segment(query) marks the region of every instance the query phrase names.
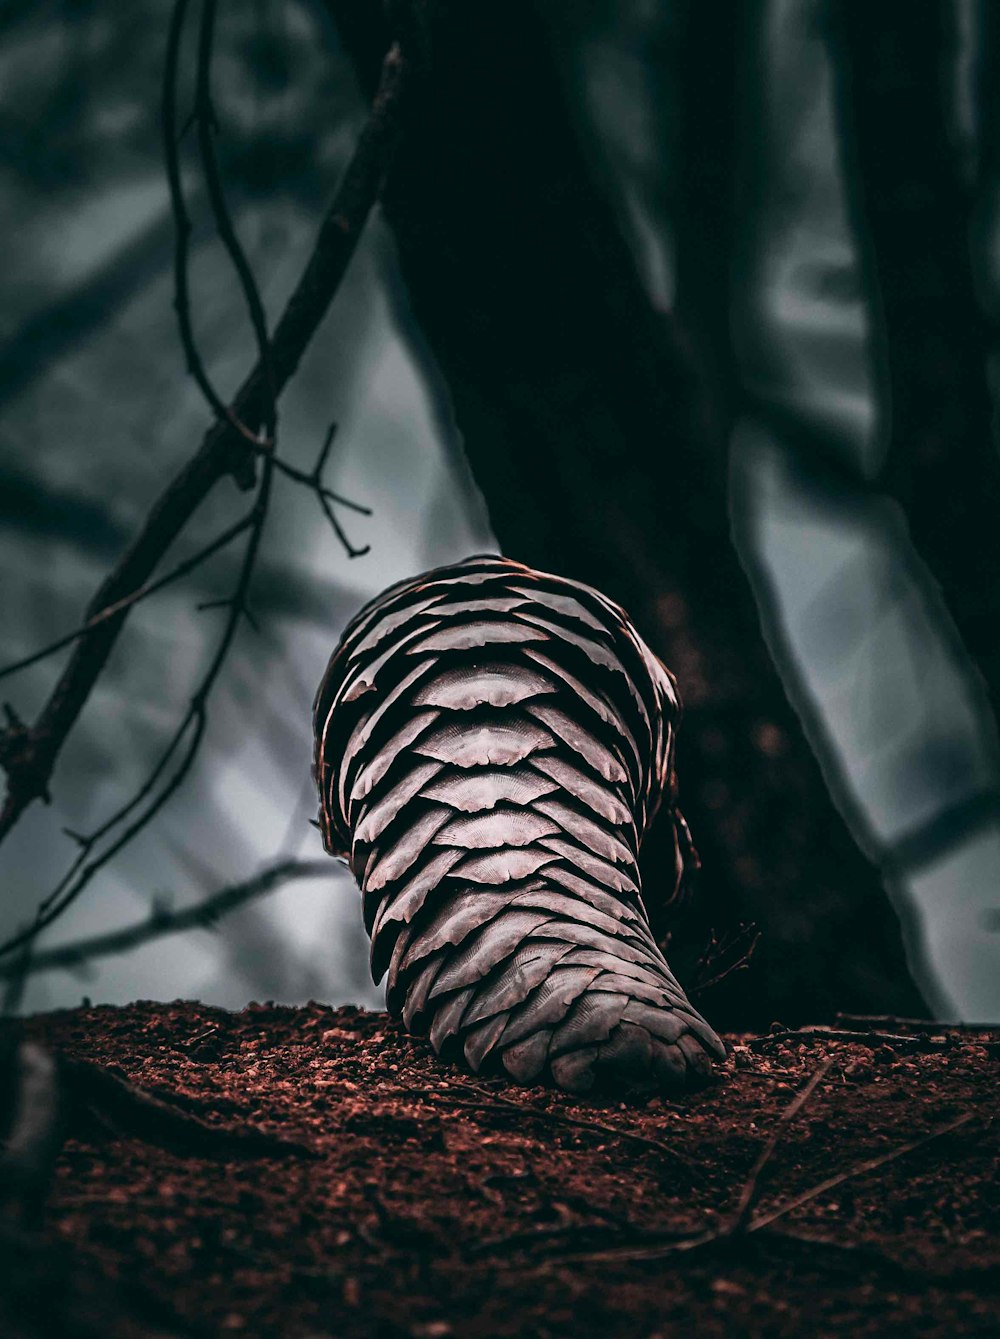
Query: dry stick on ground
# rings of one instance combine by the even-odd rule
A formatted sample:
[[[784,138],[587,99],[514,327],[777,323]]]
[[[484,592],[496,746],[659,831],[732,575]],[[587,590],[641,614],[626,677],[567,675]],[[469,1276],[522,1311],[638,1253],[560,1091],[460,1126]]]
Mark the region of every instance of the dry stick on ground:
[[[397,44],[386,55],[371,113],[331,207],[323,221],[314,250],[273,336],[271,357],[276,395],[287,384],[328,308],[350,260],[379,189],[397,139],[407,85],[406,64]],[[66,668],[33,726],[23,723],[11,712],[0,738],[0,762],[7,774],[7,795],[0,817],[0,841],[6,836],[31,802],[46,796],[58,755],[90,694],[127,617],[128,608],[102,622],[79,641]],[[254,486],[253,454],[229,422],[215,422],[199,448],[155,502],[138,536],[98,591],[89,611],[90,617],[139,590],[200,503],[220,479],[231,474],[242,488]],[[259,424],[266,419],[268,398],[264,368],[259,360],[232,402],[241,422]],[[12,952],[25,938],[17,936],[0,947],[0,952]],[[155,768],[154,779],[170,761],[165,756]],[[195,733],[200,735],[197,713],[193,716]]]
[[[126,952],[157,938],[199,927],[212,927],[222,917],[238,907],[291,881],[329,875],[331,862],[286,860],[269,867],[251,879],[224,887],[198,903],[175,911],[156,909],[145,920],[117,930],[35,952],[24,965],[18,957],[0,965],[0,980],[9,980],[52,969],[78,969],[96,958]]]
[[[50,1054],[33,1042],[22,1042],[5,1060],[3,1078],[14,1094],[14,1115],[0,1159],[0,1219],[20,1228],[33,1226],[40,1216],[54,1161],[63,1142],[70,1135],[87,1137],[94,1123],[114,1136],[135,1138],[185,1154],[252,1158],[285,1155],[315,1157],[315,1150],[297,1140],[268,1132],[247,1120],[236,1124],[209,1122],[140,1087],[108,1067],[89,1060]]]
[[[727,1235],[734,1236],[746,1230],[752,1212],[759,1198],[763,1184],[764,1177],[785,1127],[798,1115],[811,1099],[819,1084],[828,1074],[835,1062],[835,1057],[827,1057],[817,1068],[804,1086],[783,1111],[753,1166],[741,1190],[731,1222],[723,1232]]]
[[[953,1043],[948,1037],[914,1036],[884,1032],[860,1031],[832,1028],[822,1024],[794,1029],[783,1029],[748,1039],[747,1046],[753,1051],[760,1052],[789,1041],[799,1041],[805,1044],[821,1043],[830,1041],[849,1042],[868,1047],[886,1045],[903,1052],[935,1051],[950,1049]]]
[[[964,1127],[976,1118],[975,1113],[968,1113],[935,1128],[919,1138],[897,1146],[884,1154],[861,1161],[845,1171],[825,1179],[807,1190],[771,1210],[766,1210],[752,1217],[737,1236],[728,1228],[711,1228],[680,1240],[670,1239],[645,1245],[612,1247],[597,1251],[566,1253],[540,1262],[540,1267],[567,1262],[601,1262],[631,1260],[656,1260],[676,1253],[709,1248],[731,1247],[736,1242],[771,1225],[788,1214],[819,1196],[856,1177],[878,1169]]]
[[[480,1088],[474,1084],[459,1081],[451,1083],[447,1088],[422,1088],[407,1087],[402,1090],[409,1094],[441,1099],[452,1105],[475,1110],[512,1111],[554,1123],[597,1133],[652,1150],[680,1165],[695,1177],[700,1177],[699,1170],[668,1143],[597,1121],[574,1117],[556,1109],[540,1107],[534,1104],[515,1100],[493,1090]],[[456,1088],[477,1098],[487,1099],[465,1103],[455,1099],[450,1092]]]
[[[919,1138],[897,1146],[886,1153],[861,1161],[846,1171],[833,1175],[773,1209],[760,1213],[753,1218],[745,1230],[749,1233],[760,1230],[821,1195],[851,1179],[877,1169],[965,1126],[975,1119],[975,1113],[970,1112],[937,1127]]]
[[[997,1023],[953,1022],[913,1018],[894,1015],[880,1015],[854,1014],[839,1012],[835,1016],[835,1023],[865,1031],[880,1029],[905,1027],[917,1032],[943,1034],[947,1032],[983,1032],[996,1031]]]

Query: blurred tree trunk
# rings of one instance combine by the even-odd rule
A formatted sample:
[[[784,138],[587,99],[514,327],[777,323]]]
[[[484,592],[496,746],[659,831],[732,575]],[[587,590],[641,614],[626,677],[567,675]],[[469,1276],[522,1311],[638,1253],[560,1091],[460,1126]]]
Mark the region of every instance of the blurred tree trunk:
[[[974,203],[971,182],[963,181],[961,157],[950,138],[942,86],[942,52],[947,50],[952,6],[939,0],[891,0],[875,7],[846,4],[843,17],[860,205],[871,242],[886,338],[888,394],[892,413],[892,433],[884,483],[905,508],[915,545],[935,575],[968,653],[979,663],[994,710],[1000,690],[1000,470],[987,377],[987,359],[996,344],[996,331],[980,306],[974,286],[970,234]],[[996,171],[996,92],[1000,16],[987,9],[988,36],[977,54],[985,81],[982,176],[987,181]],[[987,285],[994,263],[985,251],[993,238],[976,235],[976,258]]]
[[[744,1025],[829,1015],[836,1009],[917,1013],[925,1010],[905,963],[897,921],[877,873],[858,850],[836,809],[764,644],[754,600],[730,541],[726,498],[725,446],[733,409],[722,284],[730,260],[704,244],[708,236],[725,248],[729,220],[703,217],[725,183],[716,163],[692,182],[679,262],[680,296],[697,313],[699,284],[707,295],[703,330],[650,307],[609,205],[593,183],[570,120],[540,19],[530,3],[483,6],[447,2],[436,8],[429,97],[405,131],[383,198],[415,320],[444,381],[497,537],[508,556],[592,583],[622,603],[678,678],[686,708],[679,744],[680,799],[705,863],[695,904],[676,921],[671,960],[682,969],[703,946],[708,931],[750,916],[765,932],[750,970],[731,977],[705,1002],[713,1021]],[[388,41],[378,9],[357,0],[327,0],[339,31],[369,89]],[[655,834],[644,860],[646,896],[655,915],[659,880]],[[715,139],[731,133],[725,112],[715,117]]]

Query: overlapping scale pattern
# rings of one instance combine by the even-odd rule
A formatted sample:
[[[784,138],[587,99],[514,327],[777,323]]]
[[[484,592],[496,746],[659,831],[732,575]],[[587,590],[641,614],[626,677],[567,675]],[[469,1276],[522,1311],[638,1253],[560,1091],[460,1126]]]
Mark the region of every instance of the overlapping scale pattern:
[[[316,700],[316,774],[321,796],[321,826],[328,851],[346,856],[361,888],[376,980],[388,971],[387,1007],[443,1054],[462,1055],[473,1070],[495,1069],[524,1084],[547,1079],[575,1093],[595,1087],[680,1087],[706,1073],[723,1045],[685,997],[650,933],[640,888],[638,846],[662,800],[673,807],[673,740],[679,706],[673,679],[642,641],[622,610],[595,590],[496,556],[481,556],[392,587],[356,616],[332,657]],[[684,821],[671,810],[679,837]]]

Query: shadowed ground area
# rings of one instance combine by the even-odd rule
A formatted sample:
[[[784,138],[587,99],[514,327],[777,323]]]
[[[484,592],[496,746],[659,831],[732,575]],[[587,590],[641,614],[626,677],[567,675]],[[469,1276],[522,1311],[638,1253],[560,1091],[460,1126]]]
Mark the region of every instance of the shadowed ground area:
[[[348,1008],[251,1006],[239,1015],[182,1002],[79,1009],[25,1021],[26,1034],[60,1057],[61,1098],[67,1130],[37,1222],[17,1211],[17,1186],[5,1185],[0,1328],[5,1335],[154,1335],[409,1336],[438,1339],[451,1335],[986,1335],[1000,1329],[1000,1141],[995,1124],[1000,1032],[888,1020],[842,1019],[839,1028],[728,1036],[730,1055],[713,1087],[681,1099],[609,1106],[469,1076],[444,1067],[384,1015]],[[137,1108],[123,1077],[161,1100]],[[23,1025],[7,1021],[0,1040],[12,1041]]]

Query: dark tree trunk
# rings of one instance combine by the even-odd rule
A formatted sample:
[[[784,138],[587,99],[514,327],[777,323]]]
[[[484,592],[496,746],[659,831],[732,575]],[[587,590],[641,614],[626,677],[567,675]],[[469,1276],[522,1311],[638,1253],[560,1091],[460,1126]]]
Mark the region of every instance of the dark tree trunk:
[[[924,1008],[905,964],[898,925],[876,871],[861,855],[834,806],[762,639],[757,610],[729,538],[724,449],[730,406],[706,401],[705,387],[727,379],[718,350],[718,300],[704,334],[690,340],[674,318],[651,309],[608,203],[591,180],[564,103],[543,27],[530,3],[495,6],[445,4],[436,8],[428,98],[405,132],[384,196],[413,315],[447,386],[468,455],[505,554],[593,584],[622,603],[678,678],[686,707],[679,748],[680,797],[705,863],[698,898],[679,923],[671,956],[676,965],[703,945],[708,929],[753,917],[765,932],[751,969],[729,979],[705,1005],[719,1021],[829,1016],[836,1008],[917,1012]],[[371,7],[351,0],[328,0],[339,29],[369,85],[388,39]],[[666,880],[657,875],[655,842],[646,861],[645,888],[652,912]],[[716,367],[707,375],[692,351],[707,344],[716,348]],[[714,190],[691,193],[707,209]]]

